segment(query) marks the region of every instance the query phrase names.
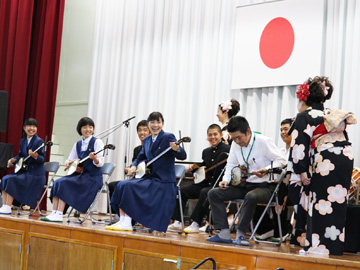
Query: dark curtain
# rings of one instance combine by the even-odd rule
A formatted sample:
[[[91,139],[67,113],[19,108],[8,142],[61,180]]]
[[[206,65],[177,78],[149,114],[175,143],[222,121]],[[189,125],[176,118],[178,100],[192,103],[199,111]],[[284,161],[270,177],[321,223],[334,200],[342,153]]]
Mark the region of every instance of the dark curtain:
[[[0,90],[8,91],[9,97],[7,120],[7,131],[0,134],[0,142],[14,144],[14,154],[18,153],[22,130],[22,125],[25,119],[31,117],[36,118],[38,122],[38,134],[41,138],[51,140],[53,122],[56,97],[62,30],[65,0],[0,0]],[[46,199],[42,204],[42,209],[46,208]],[[50,152],[48,147],[47,158]]]

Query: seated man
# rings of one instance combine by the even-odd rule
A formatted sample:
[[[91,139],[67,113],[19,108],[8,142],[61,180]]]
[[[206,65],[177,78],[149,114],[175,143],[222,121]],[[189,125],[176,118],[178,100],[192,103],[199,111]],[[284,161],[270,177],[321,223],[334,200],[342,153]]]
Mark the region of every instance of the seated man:
[[[219,188],[212,189],[208,195],[213,215],[214,225],[215,229],[221,230],[219,234],[207,239],[207,241],[228,243],[232,242],[227,217],[224,201],[239,199],[245,199],[240,211],[239,220],[237,226],[236,239],[233,243],[240,245],[250,245],[244,236],[248,229],[258,203],[267,203],[271,196],[275,188],[275,183],[268,183],[268,177],[261,171],[271,168],[271,161],[273,161],[273,167],[279,167],[286,163],[284,156],[274,143],[272,139],[251,131],[249,124],[245,118],[241,116],[233,116],[228,123],[228,131],[233,141],[226,167],[225,175],[219,184]],[[248,171],[253,174],[247,178],[245,185],[234,186],[230,185],[232,169],[238,165],[246,167]]]
[[[141,120],[137,125],[137,135],[141,142],[141,144],[134,148],[132,160],[133,163],[136,158],[141,151],[143,146],[143,142],[145,138],[146,137],[150,135],[150,133],[149,129],[147,125],[147,121],[145,120]],[[110,196],[111,198],[114,191],[116,186],[119,182],[120,181],[113,181],[109,183],[109,188]],[[127,174],[129,170],[129,168],[125,168],[125,174]]]
[[[189,185],[181,188],[182,207],[184,208],[188,199],[199,199],[190,218],[193,221],[191,225],[184,229],[185,232],[199,232],[199,226],[207,213],[209,208],[209,204],[207,200],[207,193],[212,188],[226,163],[222,163],[206,173],[206,177],[202,182]],[[210,168],[227,158],[230,146],[223,143],[221,139],[222,138],[222,134],[220,126],[216,124],[211,124],[207,130],[207,139],[211,146],[203,150],[202,155],[203,162],[199,165],[194,164],[189,167],[188,172],[195,171],[195,168],[203,166]],[[182,225],[180,221],[180,208],[178,202],[174,211],[173,218],[172,218],[175,222],[168,227],[168,230],[176,230],[181,229]]]

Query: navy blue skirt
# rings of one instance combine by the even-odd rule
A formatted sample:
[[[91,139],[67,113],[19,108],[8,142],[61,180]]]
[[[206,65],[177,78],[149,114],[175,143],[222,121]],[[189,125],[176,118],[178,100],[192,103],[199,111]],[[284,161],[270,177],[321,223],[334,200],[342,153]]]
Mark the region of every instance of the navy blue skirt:
[[[115,190],[111,199],[111,206],[114,211],[119,214],[119,208],[123,210],[128,215],[144,226],[159,231],[166,232],[168,226],[174,210],[176,201],[176,195],[177,189],[175,183],[167,182],[168,183],[161,182],[156,179],[146,178],[138,178],[140,179],[132,178],[134,179],[124,180],[119,182]]]
[[[57,197],[66,203],[80,212],[85,213],[88,209],[94,200],[98,191],[102,187],[103,183],[102,175],[98,176],[93,176],[88,173],[84,173],[80,174],[75,174],[63,177],[55,181],[53,187],[51,191],[50,198]]]
[[[37,201],[40,197],[45,184],[46,180],[45,174],[41,176],[37,175],[33,175],[28,172],[18,172],[20,173],[7,175],[2,178],[1,183],[1,190],[3,190],[12,196],[16,200],[23,204],[35,207],[37,203]]]

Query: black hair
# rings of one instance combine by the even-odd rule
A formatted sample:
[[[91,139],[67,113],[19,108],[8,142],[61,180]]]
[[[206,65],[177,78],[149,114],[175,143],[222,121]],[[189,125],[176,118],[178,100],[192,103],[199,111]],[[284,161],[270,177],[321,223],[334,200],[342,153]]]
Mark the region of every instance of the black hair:
[[[164,119],[161,113],[159,112],[152,112],[148,117],[147,122],[154,121],[156,120],[157,121],[161,120],[162,122],[163,123],[164,123]]]
[[[29,118],[25,120],[23,124],[23,127],[29,126],[32,125],[38,127],[38,123],[36,119],[34,118]],[[27,136],[26,132],[25,132],[23,128],[22,132],[22,138],[26,138]]]
[[[304,82],[308,85],[310,94],[305,102],[308,106],[310,106],[315,103],[322,103],[331,98],[333,91],[333,86],[328,77],[322,76],[317,76],[313,78],[309,78]],[[324,87],[328,87],[327,91],[328,91],[327,95],[325,97],[324,91]]]
[[[291,118],[287,118],[281,121],[281,125],[287,124],[291,125],[293,121],[292,120]]]
[[[231,100],[231,107],[232,107],[228,112],[228,117],[231,118],[233,116],[237,115],[237,114],[240,110],[240,106],[239,102],[235,99],[231,99],[230,102]],[[222,107],[220,103],[219,106],[218,106],[223,113],[225,113],[226,110],[222,110],[224,109]]]
[[[38,127],[38,123],[36,119],[34,118],[29,118],[25,120],[23,126],[24,127],[29,125],[33,125],[37,127]]]
[[[136,129],[138,131],[140,126],[146,126],[147,128],[147,121],[145,120],[140,120],[142,121],[138,122]]]
[[[88,125],[93,127],[95,130],[95,125],[93,120],[90,118],[88,117],[84,117],[79,120],[77,125],[76,130],[80,136],[82,136],[81,129],[83,127]]]
[[[208,127],[207,132],[208,133],[210,129],[217,129],[221,135],[222,130],[221,132],[221,127],[217,124],[212,124]]]
[[[248,122],[245,117],[239,116],[235,116],[230,118],[227,128],[228,132],[236,132],[238,131],[244,134],[246,134],[247,131],[250,127]]]

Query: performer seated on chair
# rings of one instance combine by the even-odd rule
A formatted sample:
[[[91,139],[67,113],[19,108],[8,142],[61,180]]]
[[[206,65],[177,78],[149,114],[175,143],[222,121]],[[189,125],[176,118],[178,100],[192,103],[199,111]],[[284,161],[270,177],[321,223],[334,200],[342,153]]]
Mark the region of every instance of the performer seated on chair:
[[[56,222],[63,222],[63,213],[66,203],[82,213],[86,212],[95,198],[97,193],[102,186],[103,182],[102,171],[102,167],[104,163],[104,158],[102,154],[95,155],[94,153],[104,148],[103,142],[93,136],[95,125],[92,119],[88,117],[84,117],[79,120],[76,130],[81,137],[82,135],[82,139],[75,143],[68,158],[66,161],[66,168],[70,167],[72,161],[85,158],[88,156],[91,157],[83,163],[82,169],[81,173],[75,172],[73,174],[65,176],[55,181],[51,190],[50,198],[53,204],[53,210],[51,214],[40,219],[45,221]]]
[[[223,179],[219,184],[219,188],[212,189],[208,195],[213,215],[214,227],[221,231],[218,235],[208,238],[207,241],[228,243],[232,242],[229,229],[224,201],[239,199],[245,199],[242,206],[237,227],[235,244],[242,245],[249,245],[249,242],[245,239],[244,235],[247,231],[254,214],[257,203],[267,203],[275,189],[275,184],[268,182],[268,177],[261,173],[261,169],[269,169],[273,160],[273,167],[281,167],[286,161],[281,151],[277,148],[272,139],[260,134],[256,134],[251,131],[248,121],[243,116],[235,116],[230,119],[228,126],[228,130],[230,135],[233,140]],[[234,186],[230,185],[231,176],[231,172],[234,167],[239,165],[246,167],[249,172],[254,173],[246,181],[245,185]]]
[[[110,226],[105,227],[109,230],[132,230],[131,219],[133,218],[144,226],[154,230],[165,232],[170,221],[175,206],[177,189],[175,183],[176,179],[174,162],[176,158],[182,160],[186,159],[186,152],[175,143],[176,139],[174,135],[163,131],[164,118],[160,112],[152,112],[147,119],[151,135],[145,138],[143,148],[130,168],[129,174],[134,175],[136,171],[136,166],[142,161],[152,159],[171,146],[172,149],[157,160],[151,166],[151,173],[146,175],[141,178],[136,178],[120,181],[115,190],[111,200],[111,206],[120,216],[120,221]]]
[[[45,142],[36,135],[38,124],[35,118],[30,118],[25,121],[23,127],[23,137],[20,142],[20,148],[17,156],[8,160],[8,167],[14,166],[21,158],[25,158],[31,156],[26,162],[27,166],[27,169],[21,170],[14,174],[7,175],[2,179],[0,187],[2,191],[2,199],[3,205],[0,209],[0,214],[4,214],[8,215],[11,214],[11,205],[13,204],[14,198],[23,204],[31,206],[36,206],[37,201],[39,198],[46,182],[45,169],[44,165],[45,157],[43,149],[39,149],[36,153],[34,151],[40,147]]]
[[[147,121],[145,120],[141,120],[137,125],[137,135],[141,142],[141,144],[134,148],[133,153],[132,162],[134,162],[138,155],[141,151],[143,146],[143,142],[145,138],[146,137],[150,135],[150,133],[149,129],[147,125]],[[110,196],[111,198],[114,191],[116,186],[119,182],[120,181],[113,181],[109,183],[109,188]],[[125,172],[127,175],[131,167],[126,167],[128,168],[125,168]]]
[[[206,177],[202,182],[189,185],[181,188],[182,208],[184,208],[188,199],[199,199],[190,218],[193,220],[192,224],[183,230],[186,232],[199,232],[199,226],[209,209],[209,204],[207,198],[208,191],[212,188],[225,165],[224,163],[211,170],[206,173]],[[203,150],[202,155],[203,162],[195,166],[195,163],[189,167],[188,172],[194,171],[193,168],[204,166],[209,168],[227,158],[230,147],[221,141],[222,135],[220,126],[216,124],[211,124],[207,130],[207,139],[211,146]],[[175,230],[181,229],[182,225],[180,221],[180,210],[179,203],[177,202],[173,216],[174,223],[167,228]]]
[[[259,235],[254,237],[260,240],[265,240],[272,237],[272,241],[276,242],[280,242],[280,236],[278,227],[278,223],[276,215],[275,207],[272,207],[273,219],[270,219],[269,215],[265,215],[257,230]],[[284,243],[289,236],[288,232],[290,232],[290,223],[287,218],[288,216],[288,207],[291,201],[287,198],[288,192],[288,188],[286,184],[281,184],[278,192],[280,208],[281,208],[281,213],[280,215],[282,232],[283,236],[282,240]],[[288,118],[281,122],[280,130],[280,134],[281,138],[285,144],[285,147],[281,148],[280,149],[284,156],[288,159],[291,142],[291,135],[287,134],[290,128],[292,123],[292,119]],[[265,206],[258,206],[255,213],[253,221],[257,222],[265,208]]]

